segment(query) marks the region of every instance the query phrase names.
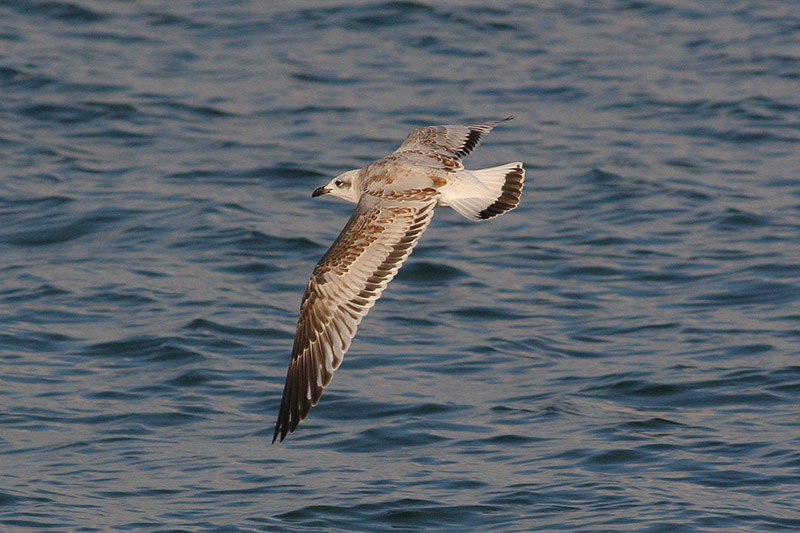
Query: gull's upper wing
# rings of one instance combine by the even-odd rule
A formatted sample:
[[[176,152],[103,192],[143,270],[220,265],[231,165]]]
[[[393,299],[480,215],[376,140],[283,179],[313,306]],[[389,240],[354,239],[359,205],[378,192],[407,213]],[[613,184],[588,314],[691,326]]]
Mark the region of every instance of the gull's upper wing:
[[[394,153],[398,153],[419,151],[432,152],[454,158],[460,159],[470,154],[479,144],[483,135],[489,132],[501,122],[512,119],[512,116],[502,120],[471,124],[459,125],[449,125],[431,126],[415,129]]]
[[[283,440],[288,433],[293,431],[319,401],[323,390],[330,383],[334,372],[340,365],[361,321],[406,259],[431,220],[439,194],[434,188],[410,190],[401,199],[383,198],[369,194],[363,194],[353,215],[331,247],[316,266],[303,297],[294,345],[273,440]]]

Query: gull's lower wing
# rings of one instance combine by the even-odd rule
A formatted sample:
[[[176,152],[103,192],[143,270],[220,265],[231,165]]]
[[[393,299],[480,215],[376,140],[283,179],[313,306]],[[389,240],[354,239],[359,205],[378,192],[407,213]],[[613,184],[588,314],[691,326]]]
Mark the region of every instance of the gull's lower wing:
[[[303,296],[293,350],[273,439],[273,444],[280,435],[281,442],[307,416],[311,408],[319,402],[323,389],[330,383],[334,372],[340,365],[361,321],[404,262],[431,221],[439,194],[434,188],[414,191],[400,200],[382,198],[368,194],[363,194],[353,215],[331,247],[316,266]]]

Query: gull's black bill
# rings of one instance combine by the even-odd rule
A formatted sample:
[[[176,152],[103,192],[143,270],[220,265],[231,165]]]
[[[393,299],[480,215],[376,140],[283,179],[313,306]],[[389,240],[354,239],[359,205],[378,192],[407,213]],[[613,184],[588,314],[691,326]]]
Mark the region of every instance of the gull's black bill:
[[[317,197],[326,194],[330,192],[330,189],[329,189],[325,187],[321,187],[316,189],[312,192],[312,197]]]

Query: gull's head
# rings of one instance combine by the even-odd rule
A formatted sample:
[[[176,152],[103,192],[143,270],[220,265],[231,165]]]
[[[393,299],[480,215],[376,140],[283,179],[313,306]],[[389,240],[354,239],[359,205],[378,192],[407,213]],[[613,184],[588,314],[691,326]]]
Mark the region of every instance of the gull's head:
[[[326,194],[330,194],[355,203],[359,201],[361,194],[357,181],[360,169],[357,169],[345,172],[332,179],[328,184],[313,191],[312,198]]]

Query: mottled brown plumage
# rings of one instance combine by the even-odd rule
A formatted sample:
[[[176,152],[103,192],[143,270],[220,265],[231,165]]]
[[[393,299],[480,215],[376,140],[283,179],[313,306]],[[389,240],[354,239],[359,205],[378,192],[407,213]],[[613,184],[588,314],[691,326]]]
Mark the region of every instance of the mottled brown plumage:
[[[433,126],[414,130],[395,152],[360,169],[346,172],[333,179],[329,184],[314,191],[312,197],[330,193],[357,203],[355,212],[331,247],[316,266],[303,296],[296,334],[273,440],[283,439],[294,430],[320,400],[323,391],[341,364],[360,323],[409,255],[430,222],[437,204],[449,205],[473,221],[493,217],[518,206],[524,179],[522,164],[516,163],[478,171],[465,170],[460,160],[476,148],[482,137],[501,121],[471,125]]]

